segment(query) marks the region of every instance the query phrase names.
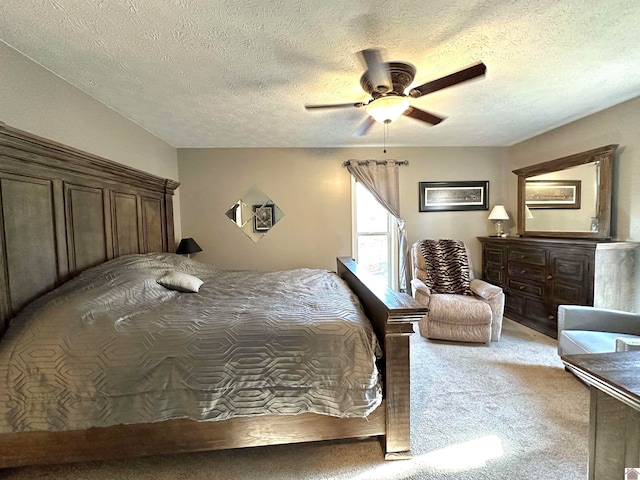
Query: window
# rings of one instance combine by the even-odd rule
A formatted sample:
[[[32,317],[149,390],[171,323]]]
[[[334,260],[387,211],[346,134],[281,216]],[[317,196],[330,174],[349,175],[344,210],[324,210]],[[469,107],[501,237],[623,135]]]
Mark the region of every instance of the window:
[[[393,289],[397,284],[397,278],[395,265],[396,251],[395,219],[387,211],[362,184],[352,179],[353,186],[352,190],[353,194],[353,256],[359,264],[376,277],[379,278]]]

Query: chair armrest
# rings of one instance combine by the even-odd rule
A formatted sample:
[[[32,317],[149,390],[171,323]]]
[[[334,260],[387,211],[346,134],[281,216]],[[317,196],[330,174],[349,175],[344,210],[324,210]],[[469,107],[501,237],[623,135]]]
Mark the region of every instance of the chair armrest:
[[[425,305],[429,305],[430,295],[431,295],[430,290],[423,281],[414,277],[411,281],[412,293],[413,297],[421,303]]]
[[[473,279],[470,283],[470,289],[475,295],[489,304],[492,312],[492,326],[491,341],[499,341],[501,334],[504,310],[505,296],[502,288],[491,284],[485,281],[478,279]]]
[[[473,293],[482,298],[486,300],[489,300],[504,293],[503,292],[502,288],[491,284],[479,279],[475,279],[470,282],[470,288]]]
[[[567,305],[558,305],[558,334],[563,330],[576,330],[597,331],[640,335],[640,315],[633,313],[615,310],[585,306]]]

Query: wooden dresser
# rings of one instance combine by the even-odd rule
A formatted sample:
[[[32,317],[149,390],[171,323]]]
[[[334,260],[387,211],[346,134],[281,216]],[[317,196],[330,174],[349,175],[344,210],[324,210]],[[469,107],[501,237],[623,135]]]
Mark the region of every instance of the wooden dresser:
[[[557,339],[557,306],[561,304],[587,305],[629,311],[634,311],[634,285],[637,243],[629,242],[611,242],[588,239],[556,239],[521,237],[479,237],[483,250],[482,279],[502,287],[506,295],[505,316]]]

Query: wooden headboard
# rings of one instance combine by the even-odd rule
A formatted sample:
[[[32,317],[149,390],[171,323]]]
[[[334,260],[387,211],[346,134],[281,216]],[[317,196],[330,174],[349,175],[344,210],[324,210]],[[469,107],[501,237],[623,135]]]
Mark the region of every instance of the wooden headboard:
[[[58,286],[85,269],[125,254],[175,251],[172,195],[180,183],[159,177],[10,127],[0,121],[0,247],[0,338],[8,326],[10,319],[29,302]]]

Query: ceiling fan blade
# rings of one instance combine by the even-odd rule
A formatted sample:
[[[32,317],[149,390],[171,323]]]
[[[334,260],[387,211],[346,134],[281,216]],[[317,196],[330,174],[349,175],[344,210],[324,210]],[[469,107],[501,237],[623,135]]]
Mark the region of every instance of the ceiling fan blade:
[[[370,116],[367,116],[365,120],[361,123],[353,134],[353,136],[359,136],[357,137],[363,136],[368,132],[371,127],[375,122],[374,118]]]
[[[360,107],[364,106],[364,102],[357,102],[355,103],[332,104],[307,105],[305,105],[305,109],[324,109],[339,108],[356,107]]]
[[[392,90],[393,86],[388,64],[382,61],[382,57],[380,51],[375,49],[367,49],[360,52],[362,55],[366,64],[368,73],[367,74],[370,83],[375,89],[381,93],[386,93]]]
[[[403,115],[435,125],[438,124],[446,118],[440,117],[420,109],[413,107],[409,107],[403,114]]]
[[[410,92],[410,95],[415,98],[458,84],[486,74],[486,66],[481,62],[472,66],[438,79],[413,88]]]

